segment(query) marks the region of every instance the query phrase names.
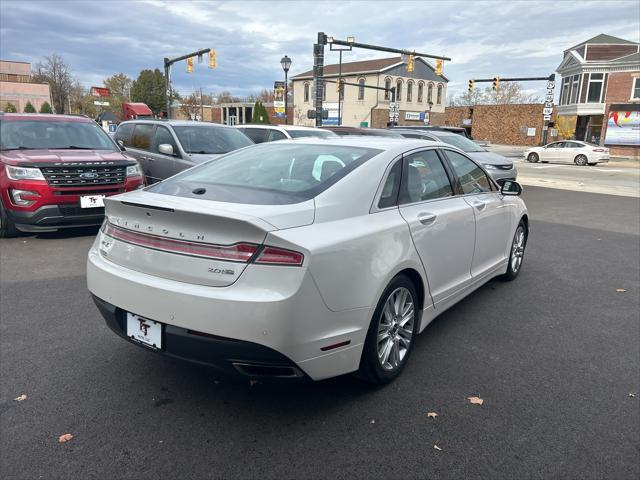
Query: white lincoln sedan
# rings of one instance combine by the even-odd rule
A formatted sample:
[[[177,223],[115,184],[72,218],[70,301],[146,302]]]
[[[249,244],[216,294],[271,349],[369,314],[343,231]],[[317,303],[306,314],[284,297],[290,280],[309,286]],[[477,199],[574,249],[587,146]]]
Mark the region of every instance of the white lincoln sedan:
[[[399,375],[409,357],[417,335],[437,316],[496,275],[512,280],[520,273],[530,222],[518,183],[507,180],[500,188],[480,165],[451,145],[418,140],[377,137],[347,137],[274,142],[247,147],[193,168],[143,190],[106,198],[106,219],[88,255],[87,285],[109,327],[117,334],[146,349],[252,377],[288,377],[318,380],[357,371],[362,378],[382,385]]]

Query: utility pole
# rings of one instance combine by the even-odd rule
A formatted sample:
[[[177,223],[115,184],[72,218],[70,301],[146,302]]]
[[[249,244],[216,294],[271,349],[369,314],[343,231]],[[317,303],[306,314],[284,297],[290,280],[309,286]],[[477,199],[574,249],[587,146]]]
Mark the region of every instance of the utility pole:
[[[172,96],[170,79],[171,67],[174,63],[184,60],[191,57],[200,56],[210,52],[212,48],[205,48],[188,54],[173,58],[164,57],[164,73],[166,85],[166,107],[167,119],[171,119],[171,110]]]
[[[201,116],[201,121],[204,121],[204,117],[203,100],[203,96],[202,87],[200,87],[200,98]]]

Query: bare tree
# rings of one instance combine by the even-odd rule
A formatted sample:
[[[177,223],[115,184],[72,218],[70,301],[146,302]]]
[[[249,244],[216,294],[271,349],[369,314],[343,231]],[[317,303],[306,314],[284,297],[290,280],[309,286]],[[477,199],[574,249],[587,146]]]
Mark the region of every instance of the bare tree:
[[[521,84],[517,82],[501,82],[498,89],[496,92],[491,87],[487,87],[483,90],[475,89],[473,93],[466,92],[451,99],[450,105],[455,106],[468,106],[484,104],[519,104],[542,103],[542,99],[538,96],[524,93]]]
[[[68,66],[62,57],[56,54],[54,54],[49,57],[45,57],[44,62],[40,62],[34,66],[33,79],[36,83],[49,83],[52,100],[56,113],[65,113],[68,107],[68,100],[72,86],[73,80]]]
[[[194,93],[182,99],[181,104],[181,110],[184,115],[189,119],[195,119],[200,113],[200,101],[199,94]]]

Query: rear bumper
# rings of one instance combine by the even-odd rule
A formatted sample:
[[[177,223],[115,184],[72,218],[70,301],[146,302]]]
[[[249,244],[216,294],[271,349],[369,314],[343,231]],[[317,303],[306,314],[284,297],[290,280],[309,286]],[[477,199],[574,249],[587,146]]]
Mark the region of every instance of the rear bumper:
[[[203,354],[184,343],[185,331],[194,331],[234,340],[234,348],[244,342],[266,348],[292,364],[314,381],[352,372],[358,369],[364,341],[372,312],[371,308],[352,309],[338,312],[329,310],[324,303],[313,280],[304,267],[294,268],[250,265],[233,285],[225,287],[211,287],[170,280],[132,270],[111,262],[102,255],[96,246],[100,240],[100,235],[89,253],[87,265],[87,281],[90,292],[115,311],[130,312],[164,324],[164,329],[181,340],[181,351],[169,350],[166,354],[196,362],[229,368],[229,357],[226,344],[208,343],[209,353]],[[245,352],[242,346],[240,352],[230,351],[233,359],[243,359]],[[251,364],[260,359],[250,355],[246,361]],[[328,351],[326,347],[345,343]],[[193,344],[192,334],[188,343]]]
[[[137,345],[165,355],[215,368],[227,374],[234,375],[240,374],[251,377],[286,378],[300,380],[306,378],[303,372],[288,358],[272,349],[255,343],[210,335],[171,325],[163,325],[162,340],[162,349],[158,350],[146,347],[127,336],[126,315],[125,311],[93,295],[93,300],[106,321],[107,326],[119,336]]]
[[[26,232],[38,232],[53,231],[62,228],[89,226],[95,226],[100,225],[104,217],[104,208],[100,208],[82,209],[78,206],[72,205],[45,205],[34,211],[20,211],[5,209],[9,218],[16,226],[20,230]]]

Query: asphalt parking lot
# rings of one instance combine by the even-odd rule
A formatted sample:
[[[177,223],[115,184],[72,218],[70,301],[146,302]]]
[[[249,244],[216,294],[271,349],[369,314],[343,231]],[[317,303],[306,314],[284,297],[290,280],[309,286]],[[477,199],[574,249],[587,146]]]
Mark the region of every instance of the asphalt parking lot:
[[[128,344],[108,330],[85,289],[84,260],[95,229],[0,240],[0,471],[5,479],[70,478],[521,478],[598,478],[637,479],[640,475],[640,201],[636,198],[527,187],[524,196],[532,216],[532,229],[523,271],[515,282],[492,281],[437,319],[420,335],[408,367],[397,381],[382,389],[368,388],[349,376],[307,385],[250,385],[219,378],[209,370],[161,357]],[[75,437],[62,445],[58,437],[69,432]],[[482,397],[483,405],[470,404],[467,397]],[[23,393],[28,398],[20,402],[13,400]]]

